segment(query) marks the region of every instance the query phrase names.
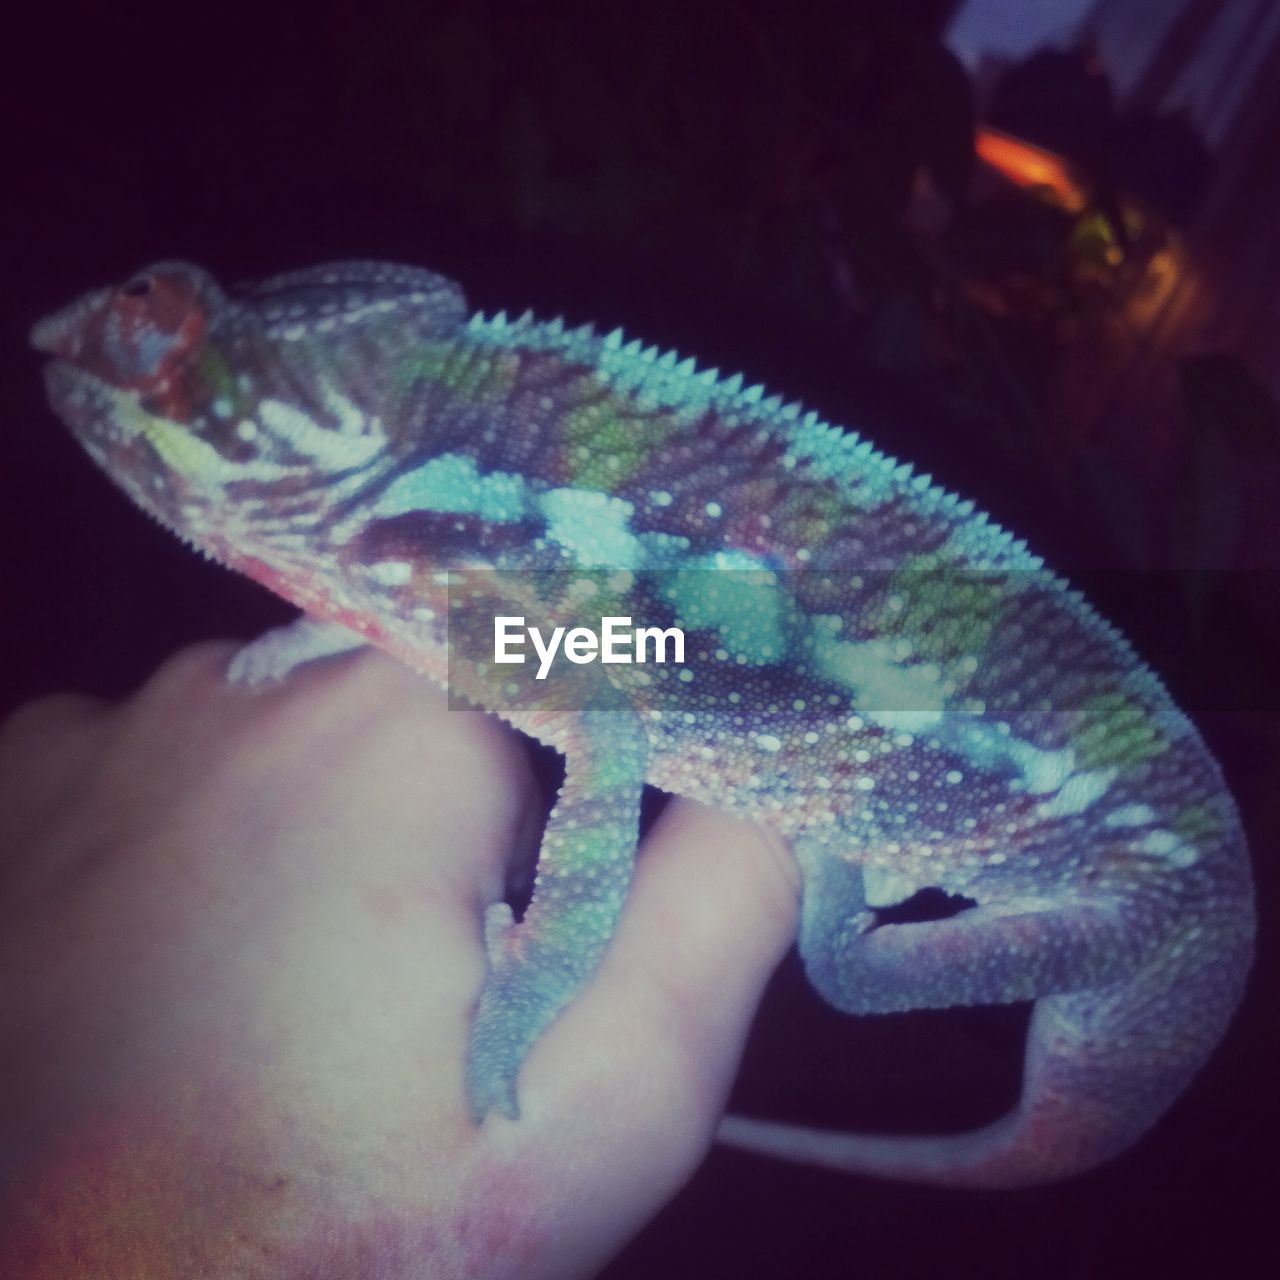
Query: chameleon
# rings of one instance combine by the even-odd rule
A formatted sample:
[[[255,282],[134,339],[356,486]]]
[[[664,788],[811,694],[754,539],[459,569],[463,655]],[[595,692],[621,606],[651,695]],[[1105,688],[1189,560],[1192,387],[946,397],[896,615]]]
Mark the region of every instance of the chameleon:
[[[985,1003],[1033,1002],[1019,1100],[1007,1115],[968,1134],[900,1137],[823,1131],[729,1115],[718,1135],[730,1144],[849,1171],[958,1186],[1011,1187],[1072,1175],[1115,1156],[1151,1127],[1186,1086],[1224,1032],[1251,966],[1255,914],[1246,843],[1221,771],[1197,731],[1123,637],[1030,550],[975,507],[812,411],[614,331],[471,311],[458,284],[427,269],[362,261],[335,262],[228,289],[194,265],[168,260],[85,296],[34,325],[51,405],[94,459],[142,508],[195,547],[300,606],[301,618],[240,650],[228,676],[245,683],[281,678],[307,660],[371,644],[562,753],[566,776],[544,827],[531,900],[519,921],[505,900],[488,906],[483,925],[487,965],[466,1047],[466,1099],[477,1124],[518,1117],[518,1072],[531,1046],[591,978],[624,907],[646,784],[751,817],[788,841],[802,875],[798,946],[809,980],[831,1005],[855,1015]],[[496,619],[531,615],[552,625],[607,615],[681,630],[687,661],[582,665],[580,678],[514,681],[491,644]],[[888,911],[930,887],[964,905],[946,918],[903,922]]]

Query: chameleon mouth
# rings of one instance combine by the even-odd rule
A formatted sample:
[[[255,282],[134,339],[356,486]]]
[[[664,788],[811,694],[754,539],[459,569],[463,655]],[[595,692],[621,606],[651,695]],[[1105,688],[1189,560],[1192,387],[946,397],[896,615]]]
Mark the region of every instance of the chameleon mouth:
[[[182,423],[146,409],[137,390],[117,386],[79,365],[58,357],[46,365],[44,373],[49,402],[97,464],[104,468],[144,506],[154,506],[164,494],[220,495],[227,480],[236,478],[235,466]]]
[[[73,362],[80,356],[85,335],[94,317],[114,295],[114,289],[106,288],[94,292],[35,323],[29,333],[29,341],[38,351]]]

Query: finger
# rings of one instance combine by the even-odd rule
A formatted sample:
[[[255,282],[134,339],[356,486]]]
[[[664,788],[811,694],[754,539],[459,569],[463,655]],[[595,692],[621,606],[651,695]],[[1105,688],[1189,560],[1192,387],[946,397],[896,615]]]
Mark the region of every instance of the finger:
[[[113,746],[117,757],[130,761],[130,777],[116,780],[119,787],[146,787],[148,778],[187,773],[214,795],[240,794],[255,780],[270,784],[270,795],[299,822],[315,816],[366,834],[357,845],[415,851],[442,880],[442,890],[453,888],[469,902],[488,902],[500,895],[507,864],[537,835],[541,802],[518,737],[489,715],[453,704],[437,686],[374,650],[308,663],[283,680],[247,689],[227,686],[225,673],[233,645],[197,645],[168,660],[123,708]]]
[[[36,700],[15,710],[0,726],[0,848],[7,857],[30,848],[38,833],[62,812],[75,795],[85,773],[99,752],[110,709],[98,700],[75,694],[58,694]]]
[[[632,989],[626,995],[648,1000],[679,1044],[699,1059],[708,1048],[724,1047],[726,1058],[734,1056],[769,977],[794,938],[799,892],[799,873],[786,845],[762,827],[690,801],[678,799],[668,806],[643,847],[618,944],[620,973],[615,980]]]

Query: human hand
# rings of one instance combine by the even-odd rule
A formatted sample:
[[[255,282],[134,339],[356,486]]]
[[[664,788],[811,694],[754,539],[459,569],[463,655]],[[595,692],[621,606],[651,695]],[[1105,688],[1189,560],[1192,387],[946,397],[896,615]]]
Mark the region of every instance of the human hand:
[[[592,1274],[672,1195],[704,1157],[762,987],[793,934],[798,878],[788,853],[758,829],[686,802],[673,802],[644,843],[623,920],[595,979],[538,1043],[520,1076],[522,1118],[473,1124],[464,1107],[463,1066],[469,1018],[484,968],[480,921],[514,861],[536,848],[542,809],[516,737],[482,714],[449,709],[441,692],[379,654],[321,663],[266,691],[229,688],[222,678],[231,646],[203,645],[176,656],[134,697],[115,707],[66,696],[24,707],[0,733],[0,1272],[17,1280],[222,1277],[563,1277]]]

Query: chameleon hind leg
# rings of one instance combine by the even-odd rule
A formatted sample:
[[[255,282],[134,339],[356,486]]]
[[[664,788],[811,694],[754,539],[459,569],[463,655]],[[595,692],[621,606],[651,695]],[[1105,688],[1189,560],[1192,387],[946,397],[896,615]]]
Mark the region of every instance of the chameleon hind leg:
[[[1082,1171],[1116,1154],[1144,1132],[1180,1092],[1216,1043],[1239,993],[1251,950],[1249,921],[1229,903],[1216,916],[1179,919],[1153,939],[1120,902],[1047,906],[981,906],[945,920],[877,927],[863,895],[859,868],[811,847],[797,851],[806,877],[800,943],[808,974],[825,998],[847,1012],[863,1013],[1033,999],[1020,1102],[1008,1116],[972,1133],[917,1137],[840,1134],[736,1117],[725,1119],[718,1137],[732,1145],[849,1171],[950,1185],[1005,1187],[1030,1184]],[[1228,930],[1225,965],[1205,968],[1196,943],[1205,928]]]
[[[466,1075],[469,1105],[477,1121],[494,1109],[513,1119],[518,1115],[516,1084],[519,1069],[537,1038],[590,979],[613,933],[630,879],[638,836],[640,804],[648,755],[647,741],[632,711],[610,705],[574,713],[571,731],[558,742],[565,756],[565,781],[547,822],[540,846],[533,898],[523,919],[516,924],[506,903],[491,905],[484,921],[488,970],[479,998],[470,1039]]]

